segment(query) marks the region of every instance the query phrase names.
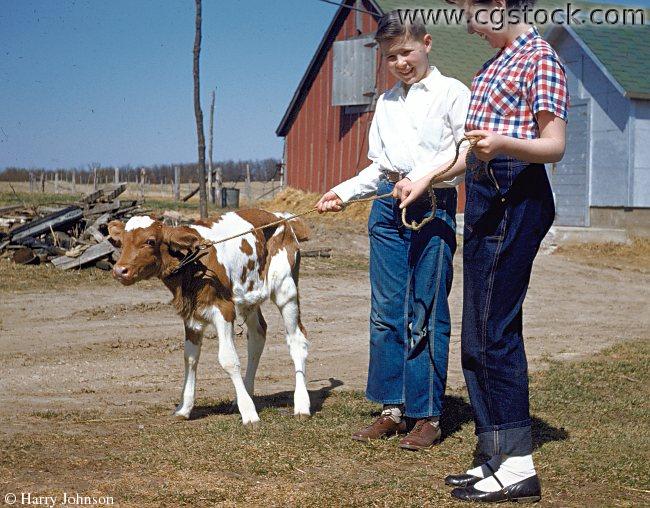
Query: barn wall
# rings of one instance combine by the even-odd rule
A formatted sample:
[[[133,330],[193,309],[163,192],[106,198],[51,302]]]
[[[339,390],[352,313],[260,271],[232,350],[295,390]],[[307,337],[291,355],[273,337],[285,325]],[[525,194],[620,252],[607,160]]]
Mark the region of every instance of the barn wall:
[[[629,152],[630,136],[630,100],[624,97],[590,57],[586,55],[574,39],[565,33],[553,46],[566,64],[569,84],[569,91],[572,97],[580,99],[591,99],[591,121],[590,132],[585,133],[590,139],[590,206],[629,206],[630,175],[631,177]]]
[[[344,107],[331,107],[332,86],[333,48],[330,46],[323,64],[287,136],[287,181],[290,186],[318,193],[324,192],[340,182],[353,176],[371,162],[367,158],[368,145],[367,139],[372,113],[344,114]],[[336,37],[337,41],[356,36],[355,16],[348,13],[342,27]],[[383,90],[389,87],[388,76],[378,56],[378,89]],[[376,23],[370,14],[362,14],[363,33],[373,32],[376,28]]]
[[[634,122],[632,141],[634,151],[633,164],[632,207],[650,207],[650,101],[646,100],[633,100]]]
[[[289,186],[317,193],[323,193],[342,181],[352,177],[371,163],[367,158],[368,146],[368,132],[372,118],[372,112],[356,114],[344,114],[344,107],[331,107],[333,62],[333,47],[329,48],[324,62],[307,95],[286,138],[287,152],[286,156],[287,182]],[[388,72],[383,64],[380,53],[377,51],[377,89],[380,93],[394,85],[395,80]],[[355,15],[349,12],[336,37],[337,41],[357,36],[355,24]],[[377,24],[373,17],[368,14],[362,14],[363,33],[375,32]],[[464,199],[464,188],[459,189],[459,210],[463,211]],[[370,5],[364,3],[365,9],[371,9]]]

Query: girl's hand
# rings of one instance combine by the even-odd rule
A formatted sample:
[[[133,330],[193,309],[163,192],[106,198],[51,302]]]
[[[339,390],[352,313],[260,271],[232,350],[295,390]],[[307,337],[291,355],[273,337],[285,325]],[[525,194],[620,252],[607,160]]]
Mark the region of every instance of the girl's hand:
[[[343,206],[343,202],[336,193],[332,191],[328,191],[323,195],[317,203],[316,207],[319,213],[330,212],[338,212],[342,210]]]
[[[480,138],[478,142],[474,145],[473,151],[477,158],[486,162],[491,160],[497,156],[504,153],[504,149],[507,141],[506,136],[504,136],[495,132],[482,130],[474,130],[464,134],[467,138],[472,136]]]
[[[401,210],[424,194],[428,190],[430,179],[425,177],[413,182],[406,183],[401,187],[400,208]]]

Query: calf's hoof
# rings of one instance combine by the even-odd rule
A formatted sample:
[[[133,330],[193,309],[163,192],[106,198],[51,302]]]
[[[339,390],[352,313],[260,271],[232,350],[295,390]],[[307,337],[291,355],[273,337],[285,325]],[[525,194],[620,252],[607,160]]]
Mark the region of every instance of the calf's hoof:
[[[182,421],[189,420],[191,411],[184,411],[176,410],[172,415],[173,418],[177,420]]]
[[[300,421],[304,421],[310,419],[311,415],[310,413],[294,413],[294,418]]]

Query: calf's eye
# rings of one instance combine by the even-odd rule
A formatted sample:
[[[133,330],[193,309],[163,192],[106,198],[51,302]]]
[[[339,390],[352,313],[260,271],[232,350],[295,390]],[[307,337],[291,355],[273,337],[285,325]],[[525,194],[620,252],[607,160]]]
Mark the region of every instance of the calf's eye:
[[[155,239],[147,239],[145,243],[150,246],[155,246],[156,244],[156,243]]]

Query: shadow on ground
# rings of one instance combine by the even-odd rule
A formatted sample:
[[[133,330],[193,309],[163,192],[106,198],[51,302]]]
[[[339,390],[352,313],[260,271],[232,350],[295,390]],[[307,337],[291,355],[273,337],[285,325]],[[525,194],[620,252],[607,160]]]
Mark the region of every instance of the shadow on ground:
[[[294,391],[283,391],[274,394],[262,395],[253,397],[256,408],[259,412],[267,408],[292,408]],[[232,414],[237,412],[237,407],[235,402],[221,401],[216,404],[195,407],[192,412],[190,418],[192,420],[196,420],[215,415],[223,415]],[[325,400],[330,396],[332,391],[344,384],[342,381],[334,378],[329,378],[329,385],[316,390],[309,390],[312,414],[321,411]]]

